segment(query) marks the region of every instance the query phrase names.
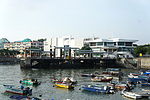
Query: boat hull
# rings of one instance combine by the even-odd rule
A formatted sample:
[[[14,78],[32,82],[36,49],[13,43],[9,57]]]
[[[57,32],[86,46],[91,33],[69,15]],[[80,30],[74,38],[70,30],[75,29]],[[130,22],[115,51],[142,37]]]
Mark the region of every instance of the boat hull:
[[[22,92],[19,92],[7,90],[4,92],[9,93],[21,95],[26,95],[26,94]]]
[[[5,92],[8,93],[16,94],[23,95],[32,95],[32,89],[28,88],[23,89],[14,87],[15,86],[9,85],[4,85],[5,89],[6,87]]]
[[[136,99],[141,99],[143,97],[141,95],[134,93],[130,92],[122,91],[122,95],[129,98]]]
[[[65,84],[61,84],[55,83],[55,86],[62,88],[70,89],[75,88],[71,85]]]
[[[86,87],[82,87],[82,90],[93,92],[104,93],[108,93],[108,91],[101,89],[90,88]]]
[[[109,82],[114,78],[109,78],[111,79],[90,79],[94,82]]]

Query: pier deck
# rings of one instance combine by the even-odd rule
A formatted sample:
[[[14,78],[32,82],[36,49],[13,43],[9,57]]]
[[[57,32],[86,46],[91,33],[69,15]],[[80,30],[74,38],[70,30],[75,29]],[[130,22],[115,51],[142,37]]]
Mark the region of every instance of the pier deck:
[[[21,68],[55,68],[53,69],[57,68],[61,68],[59,69],[64,68],[90,68],[105,67],[115,67],[117,66],[116,59],[110,59],[106,58],[108,59],[92,58],[87,59],[89,58],[84,59],[86,58],[70,59],[54,58],[26,58],[28,59],[21,60],[20,64],[21,66]]]

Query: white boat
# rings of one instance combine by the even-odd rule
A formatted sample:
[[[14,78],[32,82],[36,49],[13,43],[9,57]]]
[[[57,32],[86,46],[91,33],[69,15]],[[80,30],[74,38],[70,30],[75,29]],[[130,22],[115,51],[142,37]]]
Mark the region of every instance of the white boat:
[[[122,95],[124,95],[126,97],[134,99],[141,99],[142,97],[142,95],[134,93],[135,92],[128,92],[124,90],[122,91]]]
[[[139,78],[140,74],[138,73],[131,73],[127,76],[130,78]]]

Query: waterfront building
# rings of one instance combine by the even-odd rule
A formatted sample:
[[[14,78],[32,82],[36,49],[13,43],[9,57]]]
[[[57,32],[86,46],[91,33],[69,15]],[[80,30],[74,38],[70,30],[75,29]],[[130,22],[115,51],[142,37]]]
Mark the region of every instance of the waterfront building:
[[[41,51],[42,51],[44,46],[42,41],[37,41],[39,40],[33,41],[32,40],[27,38],[28,39],[25,39],[21,41],[17,41],[6,43],[4,44],[4,48],[7,49],[12,50],[16,50],[22,53],[26,52],[24,51],[27,50],[31,49],[29,50],[38,49]]]
[[[92,38],[88,38],[84,39],[84,44],[90,45],[89,46],[92,50],[94,52],[101,52],[109,54],[114,53],[121,55],[126,55],[127,53],[129,57],[131,53],[132,55],[132,53],[134,49],[135,45],[134,43],[138,41],[139,40],[127,39],[114,38],[108,39]]]
[[[79,38],[74,38],[70,36],[65,36],[63,37],[49,38],[45,41],[44,42],[44,49],[45,53],[47,51],[51,51],[49,50],[54,51],[55,49],[55,55],[56,57],[60,57],[60,53],[61,51],[60,52],[61,48],[64,56],[65,56],[69,55],[67,53],[69,52],[67,52],[70,48],[71,50],[71,56],[74,56],[74,50],[81,49],[83,46],[83,40],[85,39]]]
[[[7,40],[9,39],[3,38],[1,39],[0,40],[0,49],[4,49],[4,44],[7,43],[11,43]]]

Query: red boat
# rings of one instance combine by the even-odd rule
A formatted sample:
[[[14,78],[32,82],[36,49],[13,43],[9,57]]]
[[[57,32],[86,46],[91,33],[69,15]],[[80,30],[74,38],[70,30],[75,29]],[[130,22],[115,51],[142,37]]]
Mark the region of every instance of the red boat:
[[[23,88],[19,88],[15,87],[12,85],[2,85],[6,88],[5,92],[14,94],[25,95],[32,95],[32,89],[31,89],[28,87],[24,89]]]

